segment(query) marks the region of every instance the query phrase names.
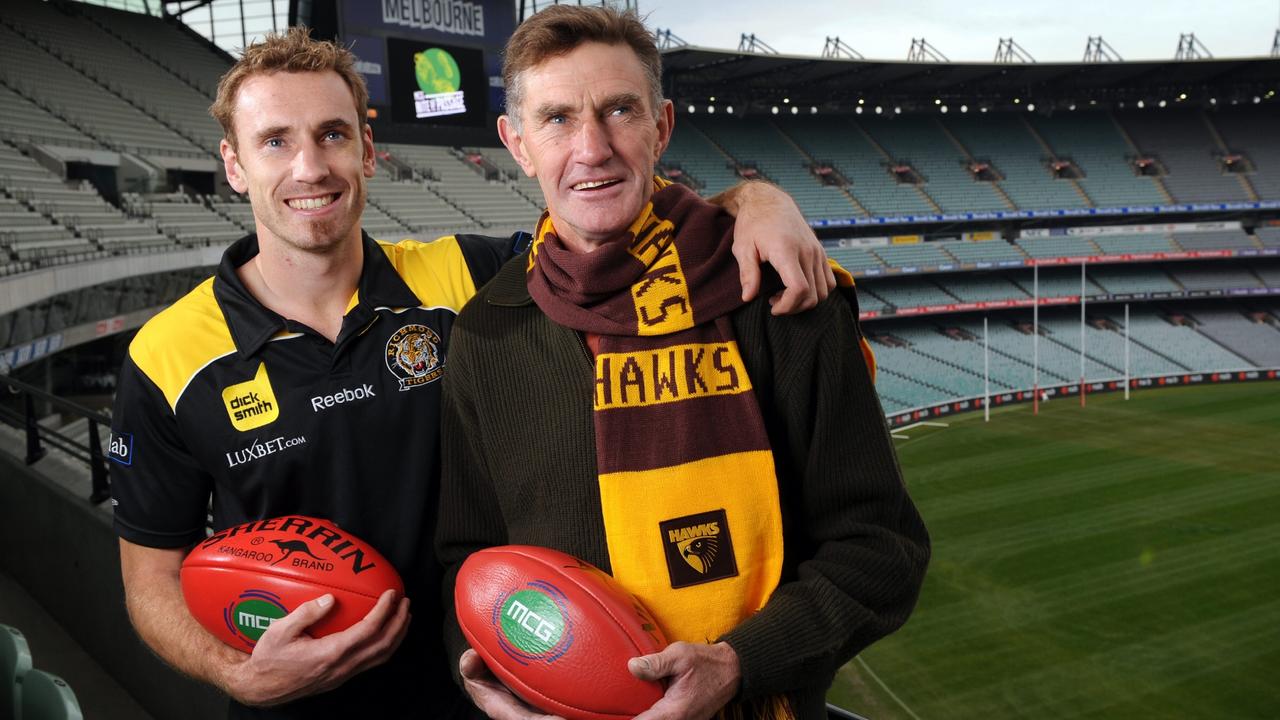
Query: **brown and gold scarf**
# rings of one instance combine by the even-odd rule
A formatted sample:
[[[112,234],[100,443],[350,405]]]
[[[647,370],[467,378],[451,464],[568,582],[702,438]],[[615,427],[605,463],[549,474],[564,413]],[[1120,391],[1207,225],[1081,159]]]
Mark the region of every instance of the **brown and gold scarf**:
[[[646,604],[671,640],[711,643],[763,607],[778,584],[784,555],[777,477],[762,415],[734,336],[730,313],[743,304],[736,262],[731,251],[733,219],[682,186],[655,178],[655,192],[625,239],[584,254],[571,251],[557,237],[548,214],[538,222],[526,281],[532,298],[553,321],[600,338],[595,361],[594,421],[601,501],[612,575]],[[726,709],[726,717],[790,718],[794,715],[783,697]]]

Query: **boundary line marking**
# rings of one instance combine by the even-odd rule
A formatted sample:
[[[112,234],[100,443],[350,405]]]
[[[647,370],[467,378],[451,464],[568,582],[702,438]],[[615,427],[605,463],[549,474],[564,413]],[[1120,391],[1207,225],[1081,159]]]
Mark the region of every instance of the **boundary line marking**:
[[[920,421],[896,429],[892,432],[901,432],[924,426],[937,427],[949,427],[948,423],[935,422],[931,421]]]
[[[862,667],[889,696],[902,707],[913,720],[923,720],[916,713],[899,698],[869,666],[860,654],[856,659]]]

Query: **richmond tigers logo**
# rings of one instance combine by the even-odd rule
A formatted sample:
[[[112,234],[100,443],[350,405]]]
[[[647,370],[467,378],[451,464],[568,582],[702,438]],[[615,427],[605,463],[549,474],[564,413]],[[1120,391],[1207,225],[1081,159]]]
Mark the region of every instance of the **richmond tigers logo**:
[[[659,524],[672,587],[677,588],[733,577],[738,574],[726,513],[722,509],[663,521]]]
[[[439,346],[441,340],[438,334],[428,326],[419,324],[411,324],[402,327],[389,338],[386,348],[386,363],[389,371],[399,379],[400,390],[404,391],[433,382],[443,375],[443,363],[440,356]]]

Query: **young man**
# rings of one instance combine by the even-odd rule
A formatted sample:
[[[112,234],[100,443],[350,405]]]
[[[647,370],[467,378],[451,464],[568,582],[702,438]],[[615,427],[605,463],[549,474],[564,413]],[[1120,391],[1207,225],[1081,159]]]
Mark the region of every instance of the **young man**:
[[[232,717],[448,717],[468,706],[448,678],[439,637],[439,571],[430,549],[438,479],[439,382],[448,364],[449,335],[456,313],[512,252],[510,241],[459,235],[428,243],[378,244],[360,230],[368,179],[376,170],[372,134],[366,123],[367,94],[349,51],[295,28],[250,47],[221,81],[212,112],[223,126],[222,156],[229,184],[251,199],[257,232],[228,247],[216,275],[148,323],[137,335],[122,370],[114,414],[113,496],[127,604],[141,638],[173,666],[230,694]],[[403,576],[407,598],[387,592],[365,619],[345,632],[314,640],[305,631],[332,608],[332,596],[319,597],[272,624],[249,654],[223,645],[200,627],[185,608],[178,573],[186,548],[204,537],[209,504],[215,529],[291,513],[328,518],[380,550]],[[804,263],[786,240],[759,252],[801,277],[815,278],[821,250],[806,230]],[[821,282],[811,291],[797,287],[777,304],[793,308],[827,291]],[[783,232],[800,221],[793,207],[782,214]],[[409,597],[420,621],[410,624]]]
[[[765,302],[741,300],[730,247],[733,219],[686,189],[655,178],[652,170],[671,137],[675,113],[661,94],[660,58],[651,36],[633,13],[557,4],[523,23],[506,45],[504,78],[509,103],[498,132],[523,171],[538,179],[548,203],[527,256],[506,266],[460,315],[452,335],[453,368],[444,382],[443,473],[436,549],[447,566],[444,603],[451,605],[453,577],[465,557],[482,547],[512,543],[544,546],[567,552],[608,571],[643,602],[673,643],[661,653],[630,660],[634,676],[668,682],[665,696],[636,720],[732,716],[756,719],[825,718],[824,695],[837,669],[865,647],[903,624],[914,605],[930,551],[926,531],[906,492],[869,370],[851,286],[801,316],[775,318]],[[482,710],[499,720],[538,717],[489,674],[447,613],[446,640],[466,690]]]

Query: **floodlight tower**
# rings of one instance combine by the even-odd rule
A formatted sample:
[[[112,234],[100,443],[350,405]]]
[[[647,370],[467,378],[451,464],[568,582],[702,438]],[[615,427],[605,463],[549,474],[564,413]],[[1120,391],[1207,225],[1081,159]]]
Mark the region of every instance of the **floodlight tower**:
[[[928,43],[925,38],[912,38],[912,43],[907,58],[907,62],[922,62],[949,63],[949,59],[935,47]]]
[[[1118,53],[1104,40],[1102,36],[1089,36],[1087,42],[1086,49],[1084,55],[1083,61],[1087,63],[1110,62],[1119,62],[1123,60]]]
[[[777,51],[753,33],[749,34],[743,33],[740,38],[740,42],[738,51],[743,52],[761,54],[777,54]]]
[[[1177,50],[1174,59],[1178,61],[1206,59],[1213,59],[1212,55],[1205,45],[1197,39],[1194,33],[1180,34]]]
[[[995,56],[994,61],[998,63],[1012,63],[1016,62],[1027,63],[1036,63],[1035,59],[1012,38],[999,38],[998,47]]]
[[[659,49],[673,49],[687,46],[689,44],[678,36],[673,33],[670,28],[664,29],[655,29],[655,36],[657,43]]]
[[[837,37],[827,37],[822,52],[821,57],[826,58],[836,58],[855,59],[860,60],[865,59],[863,55]]]

